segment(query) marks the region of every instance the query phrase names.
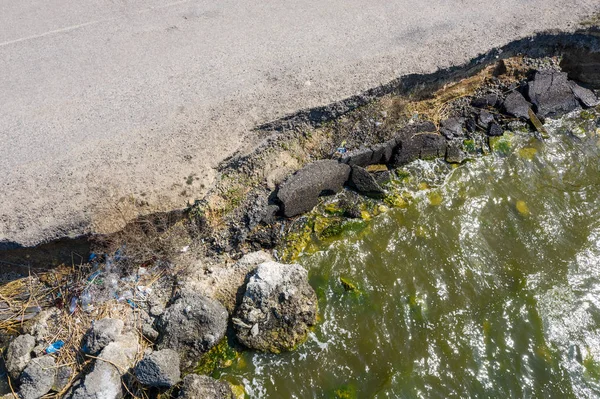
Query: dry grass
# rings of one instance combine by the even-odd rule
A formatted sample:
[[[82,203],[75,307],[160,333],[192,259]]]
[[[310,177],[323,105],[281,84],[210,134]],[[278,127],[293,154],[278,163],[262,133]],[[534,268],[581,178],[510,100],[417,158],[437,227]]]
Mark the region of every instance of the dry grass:
[[[123,320],[126,326],[138,336],[139,348],[136,361],[142,358],[144,351],[153,344],[143,336],[141,313],[134,297],[129,303],[113,299],[100,303],[96,303],[86,312],[78,306],[72,314],[68,309],[71,298],[78,295],[93,284],[96,279],[90,279],[85,269],[73,268],[61,266],[53,271],[38,275],[33,275],[10,282],[0,287],[0,329],[13,334],[20,334],[40,311],[55,308],[55,312],[49,319],[40,344],[43,349],[37,356],[45,355],[45,348],[58,341],[63,341],[64,345],[58,352],[50,355],[55,358],[56,368],[69,366],[73,371],[70,381],[61,392],[55,392],[45,395],[45,399],[61,398],[95,361],[104,361],[81,352],[81,343],[83,338],[93,321],[108,317]],[[127,372],[129,378],[123,380],[124,389],[134,398],[148,398],[144,387],[138,383],[134,376]],[[163,271],[155,274],[146,276],[143,281],[135,282],[150,287],[161,278]],[[130,288],[125,284],[124,289]]]

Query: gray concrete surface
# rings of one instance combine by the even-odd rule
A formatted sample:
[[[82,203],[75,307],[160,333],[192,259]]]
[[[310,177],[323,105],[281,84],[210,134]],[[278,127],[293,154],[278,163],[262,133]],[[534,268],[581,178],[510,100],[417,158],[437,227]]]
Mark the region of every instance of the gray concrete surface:
[[[115,230],[136,213],[172,209],[201,196],[215,179],[214,165],[237,149],[252,127],[307,107],[327,104],[411,72],[421,73],[464,62],[482,52],[543,30],[572,30],[583,19],[600,10],[599,0],[285,0],[183,0],[168,3],[162,0],[23,0],[0,2],[0,239],[31,245],[64,235]]]

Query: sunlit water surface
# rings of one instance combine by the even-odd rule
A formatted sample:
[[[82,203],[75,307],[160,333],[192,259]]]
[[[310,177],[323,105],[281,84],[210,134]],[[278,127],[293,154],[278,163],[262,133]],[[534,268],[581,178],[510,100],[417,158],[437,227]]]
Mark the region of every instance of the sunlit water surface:
[[[441,398],[458,397],[589,398],[600,397],[600,156],[597,118],[587,122],[583,130],[567,119],[548,123],[551,138],[542,141],[521,132],[510,155],[492,154],[454,169],[441,162],[418,162],[410,166],[414,199],[407,208],[391,210],[370,220],[363,228],[319,245],[318,251],[302,255],[298,261],[309,270],[311,282],[319,297],[320,321],[306,343],[295,352],[278,355],[248,353],[235,365],[218,373],[222,378],[244,386],[250,398],[317,398],[340,397],[371,398]],[[345,291],[338,278],[344,277],[358,285],[359,293]],[[419,183],[425,182],[431,188],[419,190]]]

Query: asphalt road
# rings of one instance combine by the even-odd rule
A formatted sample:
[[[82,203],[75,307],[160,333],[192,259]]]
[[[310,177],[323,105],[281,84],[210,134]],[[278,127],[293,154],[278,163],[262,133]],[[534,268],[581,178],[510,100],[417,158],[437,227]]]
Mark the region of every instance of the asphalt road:
[[[408,73],[422,73],[461,63],[496,46],[545,30],[573,30],[582,19],[600,10],[599,0],[285,0],[185,0],[168,3],[157,0],[25,0],[0,2],[0,239],[28,246],[56,238],[92,231],[105,232],[117,229],[140,208],[145,212],[177,208],[202,195],[215,179],[214,166],[237,149],[254,126],[307,107],[328,104]]]

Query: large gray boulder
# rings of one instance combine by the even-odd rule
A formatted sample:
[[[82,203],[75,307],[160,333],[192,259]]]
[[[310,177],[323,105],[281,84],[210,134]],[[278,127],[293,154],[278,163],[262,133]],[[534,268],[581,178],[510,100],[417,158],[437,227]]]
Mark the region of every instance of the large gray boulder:
[[[38,399],[50,391],[54,385],[56,373],[56,366],[54,358],[48,355],[32,359],[22,373],[20,379],[20,383],[19,396],[23,399]]]
[[[317,298],[313,288],[309,285],[307,271],[301,266],[297,264],[283,264],[275,262],[266,262],[259,265],[253,274],[249,278],[244,295],[232,319],[238,340],[247,347],[262,351],[277,353],[291,350],[305,340],[311,326],[315,325],[317,310]]]
[[[36,344],[35,338],[31,335],[25,334],[17,337],[10,342],[6,351],[5,364],[8,372],[12,379],[17,380],[22,372],[30,361],[31,359],[31,354]]]
[[[105,318],[93,322],[91,327],[84,336],[82,346],[84,352],[89,354],[96,355],[109,344],[117,339],[120,335],[124,326],[124,321],[117,319]]]
[[[502,104],[505,112],[509,115],[514,117],[521,118],[527,120],[529,119],[529,109],[531,108],[532,104],[527,101],[522,94],[516,91],[512,91],[505,99]]]
[[[115,341],[111,342],[101,351],[90,372],[72,388],[66,396],[69,399],[119,399],[123,397],[122,383],[121,379],[134,364],[136,356],[139,350],[139,346],[137,336],[132,333],[119,336]]]
[[[190,374],[184,378],[178,398],[181,399],[233,399],[234,397],[232,390],[228,383],[216,380],[210,377],[204,375]]]
[[[278,197],[283,205],[283,211],[286,217],[292,217],[307,212],[317,205],[319,196],[333,194],[341,191],[350,174],[350,166],[335,160],[319,160],[307,165],[288,178],[279,188]]]
[[[178,383],[181,379],[179,354],[175,351],[170,349],[162,349],[164,350],[155,351],[145,357],[135,366],[134,371],[136,378],[144,385],[155,387],[170,387]]]
[[[184,293],[170,306],[166,309],[162,316],[158,319],[157,328],[160,334],[158,341],[158,349],[172,349],[178,352],[181,358],[181,365],[185,370],[197,362],[200,356],[206,352],[223,338],[227,329],[228,314],[227,310],[220,302],[196,293]]]
[[[559,116],[574,110],[578,108],[579,104],[572,90],[566,73],[555,71],[540,71],[535,74],[534,80],[528,83],[528,95],[531,101],[537,107],[537,113],[543,116]]]

